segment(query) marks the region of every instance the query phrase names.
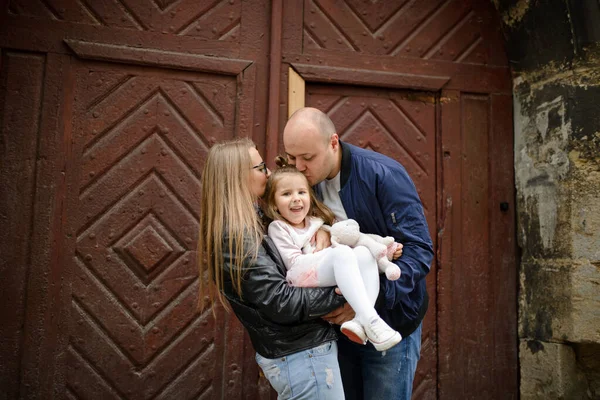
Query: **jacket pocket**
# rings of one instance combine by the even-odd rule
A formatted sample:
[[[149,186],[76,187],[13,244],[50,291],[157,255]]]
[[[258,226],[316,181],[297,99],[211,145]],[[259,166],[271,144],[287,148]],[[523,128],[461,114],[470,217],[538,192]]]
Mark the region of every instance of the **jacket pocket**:
[[[413,236],[422,237],[423,234],[428,232],[428,228],[422,206],[419,204],[411,204],[403,209],[402,211],[395,211],[390,214],[390,218],[393,226],[405,236],[409,235]]]

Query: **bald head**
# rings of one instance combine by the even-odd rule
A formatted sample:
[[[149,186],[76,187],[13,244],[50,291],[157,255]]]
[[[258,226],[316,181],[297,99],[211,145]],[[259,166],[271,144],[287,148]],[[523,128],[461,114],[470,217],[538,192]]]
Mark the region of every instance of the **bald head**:
[[[326,114],[316,108],[306,107],[294,112],[285,126],[283,136],[284,147],[288,157],[288,161],[304,173],[312,186],[326,179],[334,177],[339,171],[341,164],[341,153],[339,143],[334,124]]]
[[[286,128],[288,125],[294,128],[290,131],[302,131],[302,128],[316,130],[324,141],[329,141],[332,135],[336,133],[336,130],[334,124],[328,116],[320,110],[312,107],[305,107],[299,109],[292,114],[289,119]]]

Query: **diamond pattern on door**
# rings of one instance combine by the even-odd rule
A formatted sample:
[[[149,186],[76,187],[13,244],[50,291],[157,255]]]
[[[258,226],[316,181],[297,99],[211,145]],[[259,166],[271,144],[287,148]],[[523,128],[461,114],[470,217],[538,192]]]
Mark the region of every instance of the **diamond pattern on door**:
[[[484,64],[488,62],[488,51],[482,38],[482,20],[477,18],[469,2],[464,0],[429,0],[409,1],[387,0],[371,1],[349,0],[344,1],[324,0],[304,0],[304,44],[305,52],[315,49],[333,50],[339,52],[355,52],[380,55],[409,57]]]
[[[239,35],[241,20],[241,0],[156,0],[136,1],[132,0],[100,1],[72,0],[66,6],[64,1],[56,0],[9,0],[9,12],[16,15],[39,18],[41,19],[107,27],[130,29],[142,31],[156,31],[166,34],[193,36],[216,40],[239,41]]]
[[[72,272],[72,293],[68,360],[67,393],[73,398],[171,398],[182,381],[189,381],[184,387],[197,389],[186,398],[209,397],[214,389],[210,386],[219,370],[214,368],[224,358],[217,348],[215,331],[219,328],[210,311],[200,314],[196,311],[197,289],[196,247],[199,211],[200,175],[208,149],[215,140],[233,137],[235,123],[236,77],[157,71],[124,67],[114,68],[96,64],[77,64],[73,118],[74,171],[78,171],[77,189],[71,191],[69,230],[76,233]]]

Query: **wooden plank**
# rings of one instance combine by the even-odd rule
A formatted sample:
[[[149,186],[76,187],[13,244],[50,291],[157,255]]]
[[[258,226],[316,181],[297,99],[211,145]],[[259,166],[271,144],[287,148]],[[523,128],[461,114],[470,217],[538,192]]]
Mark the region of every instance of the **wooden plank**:
[[[439,260],[437,293],[438,297],[438,386],[438,398],[453,398],[453,384],[455,380],[454,373],[453,334],[460,321],[455,320],[453,313],[453,275],[457,273],[455,263],[460,263],[459,256],[462,250],[462,243],[460,239],[462,215],[461,200],[461,149],[460,145],[462,140],[460,92],[443,90],[441,97],[441,117],[442,185],[442,207],[440,211],[440,221],[438,225],[438,252],[437,256]]]
[[[383,73],[380,80],[384,80],[387,73],[412,75],[437,78],[431,82],[437,82],[440,77],[445,77],[449,80],[439,88],[447,90],[457,90],[475,93],[499,93],[508,94],[512,93],[512,87],[509,66],[491,66],[472,64],[464,64],[441,60],[426,60],[418,58],[386,57],[373,57],[372,55],[333,53],[320,50],[313,50],[309,53],[299,54],[288,52],[284,47],[283,60],[292,64],[305,79],[309,80],[296,65],[303,64],[319,67],[310,73],[318,75],[322,67],[340,68],[339,72],[349,70],[370,71],[374,73]],[[376,82],[364,82],[368,84],[377,84],[376,80],[372,78]],[[334,77],[332,79],[343,79],[343,77]],[[401,87],[396,83],[394,87]]]
[[[493,279],[490,294],[492,301],[491,315],[495,317],[491,320],[493,336],[493,373],[495,377],[495,393],[505,395],[507,399],[516,399],[518,394],[517,313],[517,264],[516,260],[517,248],[515,228],[515,215],[516,209],[514,187],[513,107],[511,95],[492,95],[491,100],[491,115],[490,146],[494,151],[494,157],[490,157],[490,261]],[[506,203],[508,209],[502,209],[502,203]]]
[[[441,261],[438,275],[439,335],[440,373],[439,378],[440,398],[495,398],[499,396],[516,396],[516,306],[514,260],[514,231],[510,222],[498,220],[507,216],[499,215],[498,197],[512,192],[499,186],[512,187],[497,166],[498,159],[510,166],[512,140],[509,96],[502,96],[502,112],[493,116],[493,102],[490,96],[462,94],[458,105],[454,98],[458,93],[444,92],[442,99],[442,119],[443,197],[446,203],[440,226],[440,249]],[[502,371],[510,386],[499,383],[498,371]],[[502,132],[503,139],[497,140],[496,128]],[[504,261],[502,252],[508,252]],[[498,156],[504,150],[506,155]]]
[[[297,110],[305,106],[305,81],[293,68],[289,67],[288,70],[288,118]]]
[[[36,191],[38,171],[38,145],[41,133],[40,126],[44,88],[44,72],[46,65],[45,54],[34,54],[23,52],[3,51],[0,72],[0,132],[2,132],[0,162],[0,185],[2,192],[0,199],[1,218],[3,227],[0,234],[0,277],[3,283],[3,300],[0,309],[0,314],[3,322],[0,327],[1,342],[0,347],[0,384],[6,398],[19,398],[19,373],[24,336],[23,327],[26,323],[27,289],[27,281],[30,274],[32,261],[31,250],[35,243],[31,241],[34,222],[38,220],[34,200]]]
[[[461,199],[463,214],[460,239],[463,243],[461,255],[454,263],[453,288],[453,317],[457,323],[452,338],[454,345],[453,369],[455,373],[454,382],[455,391],[453,395],[464,398],[494,398],[493,388],[496,378],[493,373],[493,347],[490,339],[493,335],[491,307],[492,300],[490,290],[493,279],[490,263],[490,242],[489,187],[490,183],[489,160],[491,150],[489,146],[490,114],[490,96],[482,95],[463,94],[461,99],[462,107],[462,164]],[[461,389],[461,382],[470,383]]]
[[[450,78],[446,76],[434,76],[419,74],[418,73],[412,74],[397,72],[383,71],[333,66],[322,66],[309,64],[295,63],[291,64],[298,72],[304,80],[315,82],[350,84],[364,86],[372,86],[390,88],[412,89],[419,90],[437,91],[446,85]]]
[[[22,398],[53,398],[54,389],[61,390],[64,380],[64,374],[61,368],[67,356],[66,351],[65,301],[70,293],[67,281],[65,250],[62,244],[65,237],[63,216],[66,188],[64,172],[69,168],[66,157],[70,147],[70,131],[64,127],[69,120],[68,104],[65,100],[70,90],[68,80],[69,57],[63,55],[48,53],[44,81],[43,107],[40,119],[40,130],[45,133],[40,136],[38,155],[39,159],[36,191],[34,201],[36,212],[31,239],[31,270],[28,281],[26,318],[20,386],[20,394]]]
[[[269,85],[267,127],[265,141],[266,139],[266,147],[265,156],[268,163],[275,158],[278,152],[279,142],[279,113],[281,90],[280,86],[282,69],[281,60],[282,46],[281,48],[282,38],[283,2],[280,0],[273,0],[271,6],[271,45],[269,59],[270,59],[269,70]]]
[[[237,75],[250,65],[253,61],[213,57],[178,52],[159,50],[151,48],[144,48],[124,46],[119,44],[110,44],[66,39],[65,42],[79,58],[104,61],[119,62],[131,64],[188,70],[192,71],[217,73],[229,75]]]

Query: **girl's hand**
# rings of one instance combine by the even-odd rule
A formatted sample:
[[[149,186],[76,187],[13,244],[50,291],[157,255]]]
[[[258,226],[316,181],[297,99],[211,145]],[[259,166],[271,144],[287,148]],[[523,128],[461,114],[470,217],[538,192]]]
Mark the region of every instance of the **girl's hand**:
[[[316,248],[315,252],[319,251],[323,249],[331,246],[330,233],[322,229],[319,229],[312,238],[317,241],[316,242]]]
[[[402,255],[403,251],[403,245],[400,243],[393,243],[396,245],[396,249],[394,251],[392,258],[392,260],[396,260],[397,259]]]

